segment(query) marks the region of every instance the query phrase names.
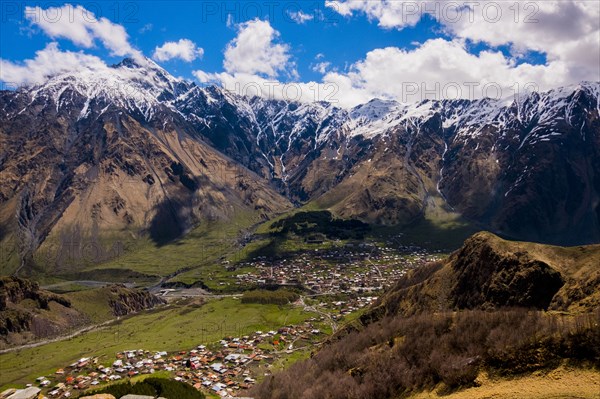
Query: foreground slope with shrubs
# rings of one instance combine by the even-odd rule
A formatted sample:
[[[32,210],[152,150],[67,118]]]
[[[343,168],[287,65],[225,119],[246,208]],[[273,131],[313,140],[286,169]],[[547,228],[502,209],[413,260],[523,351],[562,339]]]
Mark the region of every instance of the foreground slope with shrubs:
[[[253,393],[258,398],[297,399],[306,398],[350,398],[373,399],[400,398],[435,390],[436,395],[468,390],[480,384],[482,374],[496,378],[520,378],[564,367],[589,370],[600,376],[600,310],[597,292],[586,287],[597,287],[600,246],[562,248],[504,241],[488,233],[479,233],[466,241],[464,246],[445,261],[416,270],[405,277],[354,325],[348,326],[309,359],[296,363],[289,369],[266,379]],[[596,396],[598,391],[591,386],[590,393]]]

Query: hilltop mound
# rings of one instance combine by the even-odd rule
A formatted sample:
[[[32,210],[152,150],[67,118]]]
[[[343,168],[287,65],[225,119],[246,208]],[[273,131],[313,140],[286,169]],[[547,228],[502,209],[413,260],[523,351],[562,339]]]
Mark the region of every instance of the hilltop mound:
[[[597,266],[600,259],[600,245],[572,247],[558,247],[531,243],[506,241],[490,233],[481,232],[466,240],[462,248],[453,253],[446,261],[434,263],[422,268],[411,271],[396,284],[363,319],[373,318],[378,319],[384,315],[410,315],[425,312],[464,309],[492,309],[506,307],[522,307],[543,310],[556,310],[578,312],[588,312],[600,306],[600,295],[595,288],[600,284],[600,270]]]

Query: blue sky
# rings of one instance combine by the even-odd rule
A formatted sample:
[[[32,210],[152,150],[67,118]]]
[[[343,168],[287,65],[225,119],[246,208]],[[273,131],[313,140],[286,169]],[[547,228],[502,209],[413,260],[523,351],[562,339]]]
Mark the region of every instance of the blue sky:
[[[318,79],[320,75],[311,69],[318,54],[325,55],[322,59],[342,70],[362,57],[373,48],[395,46],[406,48],[415,48],[413,42],[421,42],[439,36],[440,25],[430,18],[426,18],[415,27],[402,30],[378,28],[376,21],[370,21],[366,18],[346,18],[325,6],[323,2],[248,2],[244,5],[239,2],[153,1],[124,2],[120,4],[113,1],[101,2],[91,2],[69,3],[81,5],[99,17],[105,17],[116,23],[124,26],[131,38],[131,43],[149,57],[156,47],[167,41],[176,41],[182,38],[188,38],[204,49],[204,56],[190,63],[176,59],[160,63],[171,72],[192,79],[191,71],[199,68],[214,72],[222,69],[223,49],[236,35],[236,28],[227,23],[229,14],[233,23],[245,22],[257,18],[270,21],[271,25],[281,34],[281,39],[292,47],[292,57],[296,60],[301,77],[308,80]],[[33,58],[35,51],[43,49],[50,39],[43,32],[31,26],[30,21],[25,18],[25,7],[57,5],[62,3],[36,2],[18,3],[19,9],[4,8],[1,32],[1,57],[14,61]],[[122,57],[110,56],[107,50],[98,45],[85,51],[96,55],[110,62],[118,62]],[[311,15],[313,19],[301,24],[294,22],[289,14],[298,11]],[[80,50],[69,39],[57,39],[63,50]]]
[[[597,59],[600,33],[598,7],[592,2],[564,0],[549,7],[542,3],[531,9],[525,2],[516,3],[520,12],[516,15],[507,1],[501,5],[502,17],[495,20],[494,7],[472,8],[474,20],[455,21],[442,2],[419,2],[357,0],[336,2],[316,1],[255,1],[236,2],[210,1],[145,1],[60,3],[56,2],[2,2],[0,53],[0,80],[29,82],[27,75],[47,76],[40,61],[26,69],[22,68],[50,43],[56,43],[61,51],[79,52],[95,56],[108,64],[120,61],[129,50],[116,50],[103,42],[103,33],[92,33],[71,17],[49,12],[50,7],[80,6],[97,19],[107,18],[110,26],[123,27],[129,47],[153,58],[173,75],[207,83],[247,82],[251,78],[303,83],[336,84],[349,106],[376,96],[395,98],[402,94],[407,82],[429,87],[474,81],[483,85],[496,82],[504,87],[532,82],[542,90],[583,80],[600,80]],[[155,51],[168,42],[181,44],[182,39],[194,46],[194,55],[186,57],[174,52],[161,57]],[[244,30],[250,40],[235,44]],[[271,34],[260,47],[252,48],[266,34]],[[581,28],[568,27],[576,16]],[[250,53],[264,53],[273,57],[257,58]],[[228,45],[236,50],[227,54]],[[535,22],[525,20],[530,15]],[[434,12],[436,3],[441,8]]]

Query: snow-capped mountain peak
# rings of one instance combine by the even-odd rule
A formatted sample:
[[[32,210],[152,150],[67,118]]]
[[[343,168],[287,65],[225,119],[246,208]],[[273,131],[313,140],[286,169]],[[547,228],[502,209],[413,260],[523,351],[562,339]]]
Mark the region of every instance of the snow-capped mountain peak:
[[[129,112],[141,114],[147,120],[151,120],[158,107],[165,105],[170,101],[193,88],[194,84],[183,79],[175,78],[149,58],[127,58],[115,65],[94,69],[83,69],[79,71],[60,74],[51,78],[45,83],[26,89],[33,101],[41,99],[55,106],[57,111],[62,107],[79,106],[83,99],[80,112],[80,118],[85,118],[90,110],[90,105],[93,101],[106,107],[112,105],[122,108]]]

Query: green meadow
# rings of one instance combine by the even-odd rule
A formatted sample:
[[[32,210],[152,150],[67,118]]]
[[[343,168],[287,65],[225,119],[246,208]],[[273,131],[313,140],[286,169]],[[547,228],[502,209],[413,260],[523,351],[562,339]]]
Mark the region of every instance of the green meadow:
[[[259,330],[268,331],[289,324],[297,324],[317,315],[289,305],[285,306],[250,304],[242,304],[240,300],[232,297],[215,300],[202,304],[192,300],[183,300],[175,304],[123,318],[110,325],[94,331],[90,331],[74,338],[7,353],[0,355],[0,391],[10,386],[16,386],[31,382],[40,375],[51,375],[59,368],[65,367],[82,357],[99,357],[101,363],[111,364],[117,352],[132,349],[141,349],[153,351],[170,351],[189,350],[200,344],[210,344],[216,342],[226,336],[242,336]]]

